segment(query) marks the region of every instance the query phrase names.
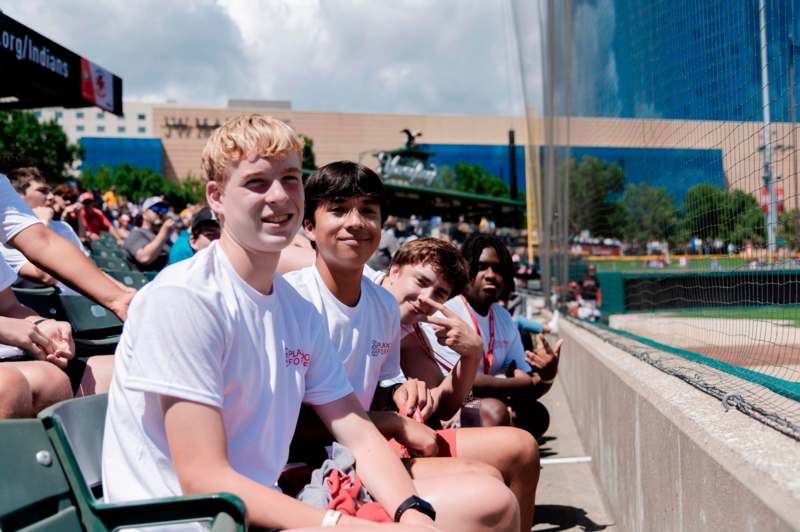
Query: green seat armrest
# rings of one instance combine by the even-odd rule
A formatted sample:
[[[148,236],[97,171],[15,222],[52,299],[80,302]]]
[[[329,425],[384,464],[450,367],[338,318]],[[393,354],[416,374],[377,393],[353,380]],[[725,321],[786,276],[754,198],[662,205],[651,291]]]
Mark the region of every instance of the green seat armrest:
[[[94,515],[110,530],[120,527],[143,526],[202,520],[215,520],[221,515],[226,516],[236,524],[234,530],[244,532],[246,511],[243,501],[237,496],[227,493],[219,493],[209,495],[168,498],[120,503],[92,503]]]
[[[115,346],[119,343],[120,337],[122,335],[115,335],[110,337],[97,339],[77,338],[72,338],[77,348],[84,347],[91,348],[95,348]]]

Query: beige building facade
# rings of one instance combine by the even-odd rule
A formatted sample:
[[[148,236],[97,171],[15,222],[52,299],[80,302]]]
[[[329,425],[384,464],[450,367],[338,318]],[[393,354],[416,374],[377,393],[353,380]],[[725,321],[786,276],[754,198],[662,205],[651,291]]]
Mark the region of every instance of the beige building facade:
[[[425,115],[307,112],[284,108],[244,107],[205,108],[155,104],[152,109],[152,133],[162,141],[164,153],[164,172],[167,178],[181,180],[189,176],[200,176],[200,154],[212,130],[232,117],[245,112],[256,112],[269,114],[290,124],[299,132],[313,139],[317,164],[322,165],[339,159],[356,160],[375,168],[378,162],[373,153],[402,146],[405,141],[402,129],[420,130],[424,135],[417,141],[427,144],[476,145],[507,145],[509,128],[516,130],[517,144],[524,144],[527,136],[533,144],[540,146],[548,140],[559,146],[684,149],[717,149],[721,151],[724,176],[728,186],[757,194],[763,183],[763,125],[759,123],[737,122],[586,118],[556,119],[548,130],[546,121],[537,118],[527,122],[521,117]],[[792,144],[792,124],[772,124],[774,146],[772,172],[784,193],[787,209],[797,206],[799,189],[794,171],[796,155]]]
[[[322,165],[339,160],[355,160],[375,168],[378,160],[371,153],[403,146],[406,138],[402,129],[417,129],[423,132],[420,143],[443,144],[477,144],[502,145],[508,143],[508,129],[523,130],[523,119],[508,117],[483,117],[305,112],[282,109],[244,108],[197,108],[170,106],[156,106],[153,110],[153,133],[162,140],[164,151],[164,174],[171,179],[183,179],[189,175],[200,176],[200,154],[212,130],[230,118],[246,112],[257,112],[269,114],[290,124],[296,131],[313,139],[317,165]]]

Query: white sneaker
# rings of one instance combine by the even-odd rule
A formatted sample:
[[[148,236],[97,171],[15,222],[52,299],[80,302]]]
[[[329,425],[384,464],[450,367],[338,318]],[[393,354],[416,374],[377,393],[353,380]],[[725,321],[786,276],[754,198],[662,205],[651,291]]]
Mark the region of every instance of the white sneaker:
[[[547,324],[547,325],[550,330],[550,334],[558,334],[559,327],[558,327],[560,316],[560,312],[557,310],[555,310],[551,319]]]

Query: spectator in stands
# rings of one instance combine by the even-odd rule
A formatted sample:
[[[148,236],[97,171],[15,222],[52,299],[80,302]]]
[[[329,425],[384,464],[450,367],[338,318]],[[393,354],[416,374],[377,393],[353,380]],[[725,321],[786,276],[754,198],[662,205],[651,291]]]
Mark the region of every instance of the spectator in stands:
[[[219,239],[220,235],[220,227],[219,223],[211,209],[207,207],[202,207],[192,218],[189,232],[184,231],[172,246],[170,250],[168,264],[173,264],[192,257],[197,252],[207,247],[214,241]]]
[[[102,196],[104,206],[104,210],[112,212],[118,210],[118,199],[116,193],[116,187],[111,185],[111,188],[105,192]]]
[[[483,352],[483,344],[479,335],[466,323],[443,305],[452,296],[460,293],[468,280],[466,263],[458,249],[454,245],[432,238],[423,238],[405,244],[395,253],[388,274],[378,280],[394,297],[399,305],[401,326],[405,334],[402,342],[401,361],[405,375],[425,381],[432,392],[436,406],[434,414],[442,421],[455,416],[460,421],[459,411],[471,390]],[[463,428],[456,431],[457,457],[481,461],[499,469],[506,483],[517,498],[520,508],[522,529],[528,531],[533,518],[534,499],[539,473],[538,447],[532,436],[518,429],[509,427],[485,427],[481,428]],[[437,342],[448,347],[460,355],[459,361],[447,371],[443,371],[432,349],[419,327],[420,321],[434,322],[437,332]],[[439,316],[428,317],[436,311],[440,312]]]
[[[120,236],[124,240],[128,238],[132,225],[131,218],[129,214],[123,211],[116,220],[117,230]]]
[[[473,394],[478,397],[499,399],[512,408],[516,416],[516,425],[527,430],[538,438],[546,431],[547,414],[541,412],[543,407],[535,406],[536,400],[548,391],[557,373],[561,341],[552,349],[542,337],[543,346],[531,352],[524,351],[519,333],[509,313],[497,303],[507,286],[513,286],[513,265],[509,251],[498,238],[492,235],[477,234],[468,238],[463,247],[463,254],[469,265],[469,281],[462,295],[451,299],[444,305],[481,335],[484,352],[473,386]],[[460,359],[458,352],[439,344],[435,322],[421,327],[436,357],[448,372]],[[481,420],[485,423],[506,424],[510,422],[505,408],[499,408],[495,401],[481,401]]]
[[[55,203],[55,197],[45,179],[36,167],[23,167],[11,171],[9,176],[16,191],[37,216],[48,228],[74,245],[88,258],[89,253],[83,246],[79,238],[70,225],[54,218],[55,212],[53,207]],[[24,279],[38,284],[51,285],[58,285],[62,292],[66,294],[77,294],[72,289],[60,283],[49,274],[31,263],[22,253],[12,246],[5,244],[0,248],[3,258],[15,273]]]
[[[20,251],[35,265],[68,286],[80,292],[111,310],[122,320],[126,318],[128,306],[136,290],[124,287],[103,273],[72,244],[45,227],[18,195],[4,174],[0,174],[0,243],[4,244],[8,243]]]
[[[394,216],[388,216],[385,221],[381,230],[380,242],[376,251],[370,259],[367,265],[371,268],[378,271],[385,271],[391,262],[391,258],[400,245],[395,232],[396,224],[396,220]]]
[[[53,191],[54,197],[54,202],[53,206],[55,218],[70,225],[75,233],[80,237],[82,241],[86,238],[80,213],[84,205],[77,200],[79,195],[76,189],[72,188],[67,183],[62,183],[55,187]]]
[[[171,219],[165,218],[168,211],[166,204],[160,196],[153,196],[144,201],[142,205],[142,225],[131,230],[124,246],[130,258],[141,271],[159,271],[167,264],[171,245],[170,238],[176,223]]]
[[[595,322],[600,316],[600,312],[598,308],[601,303],[601,294],[600,287],[596,272],[596,265],[590,264],[587,269],[587,273],[581,280],[579,285],[580,290],[578,317],[582,319],[588,319]]]
[[[109,232],[121,247],[125,242],[100,208],[96,207],[94,195],[90,192],[84,192],[78,197],[83,206],[80,214],[86,237],[91,241],[100,239],[100,233],[104,231]]]
[[[304,505],[274,488],[285,462],[302,400],[313,405],[327,427],[354,453],[364,484],[392,517],[405,524],[433,525],[433,507],[415,494],[435,496],[437,525],[457,530],[470,517],[496,510],[485,526],[500,529],[519,526],[515,518],[493,504],[503,495],[476,492],[455,477],[418,482],[416,489],[391,448],[365,416],[328,339],[321,316],[275,272],[281,250],[290,244],[301,222],[303,207],[301,160],[303,142],[286,124],[257,114],[234,118],[213,133],[202,154],[208,204],[223,221],[221,239],[190,259],[165,269],[136,299],[117,351],[117,367],[110,394],[103,450],[104,499],[114,501],[228,491],[242,497],[247,507],[251,526],[284,528],[356,524],[358,520]]]

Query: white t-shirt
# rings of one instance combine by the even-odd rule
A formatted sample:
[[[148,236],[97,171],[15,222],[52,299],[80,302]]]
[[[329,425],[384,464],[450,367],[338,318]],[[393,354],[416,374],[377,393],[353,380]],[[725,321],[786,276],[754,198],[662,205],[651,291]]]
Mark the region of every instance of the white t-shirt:
[[[349,307],[338,300],[325,285],[315,265],[286,274],[286,280],[323,315],[328,334],[343,363],[350,382],[360,402],[365,409],[369,408],[378,385],[385,386],[405,382],[405,378],[400,367],[400,323],[399,308],[393,297],[384,289],[363,276],[361,283],[361,297],[355,307]]]
[[[322,318],[282,277],[276,274],[271,295],[261,294],[240,278],[216,242],[193,257],[166,268],[134,297],[115,356],[114,375],[110,391],[103,446],[102,469],[105,501],[116,502],[182,495],[168,447],[160,398],[167,395],[220,408],[226,432],[228,460],[238,473],[277,491],[276,481],[288,458],[289,445],[295,429],[301,403],[326,404],[353,392],[329,339]]]
[[[89,253],[84,247],[79,238],[70,225],[62,221],[54,220],[48,226],[48,228],[74,245],[85,255],[88,257]],[[17,275],[23,266],[30,262],[21,252],[12,246],[5,244],[0,246],[0,253],[5,261]],[[69,295],[79,295],[79,294],[59,281],[56,285],[60,290],[62,294]]]
[[[516,362],[516,368],[530,373],[532,369],[525,359],[525,353],[518,330],[511,316],[505,308],[496,303],[491,306],[490,313],[494,313],[494,353],[489,374],[501,376],[510,365],[512,361]],[[474,316],[480,328],[480,334],[483,341],[484,350],[487,354],[490,338],[490,325],[489,314],[482,316],[470,306],[463,297],[458,296],[446,302],[445,306],[451,310],[474,330],[474,325],[471,315]],[[460,355],[451,349],[438,343],[436,336],[431,325],[426,323],[420,325],[437,359],[442,364],[437,364],[445,375],[450,371],[443,366],[451,368],[458,362]],[[484,372],[484,363],[482,358],[477,370],[480,375]]]
[[[386,276],[386,272],[376,270],[365,264],[363,271],[363,276],[366,277],[370,280],[379,285],[381,285],[382,281]]]
[[[0,291],[5,290],[10,288],[17,278],[16,273],[7,265],[5,261],[0,260]],[[0,344],[0,360],[22,355],[23,351],[17,347],[8,345]]]
[[[376,284],[382,287],[383,281],[387,278],[387,273],[383,271],[379,271],[372,268],[365,264],[363,272],[364,277],[368,278]],[[400,334],[401,340],[414,331],[413,325],[406,325],[401,323],[401,332]]]
[[[20,232],[33,224],[41,222],[34,214],[30,208],[21,198],[4,174],[0,174],[0,243],[5,244]]]

